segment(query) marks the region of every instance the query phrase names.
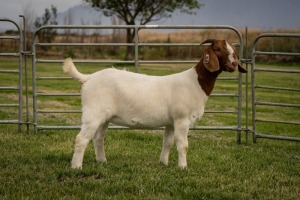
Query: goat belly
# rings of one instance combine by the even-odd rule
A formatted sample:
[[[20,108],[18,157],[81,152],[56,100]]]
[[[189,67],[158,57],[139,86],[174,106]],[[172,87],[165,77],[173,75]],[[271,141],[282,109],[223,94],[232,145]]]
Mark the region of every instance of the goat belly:
[[[115,116],[110,119],[110,123],[111,122],[114,124],[128,127],[135,128],[157,128],[166,126],[172,124],[171,120],[166,116],[164,117],[157,117],[159,116],[154,114],[153,116],[147,115],[149,116],[143,116],[135,115],[137,116],[132,115],[120,116]]]

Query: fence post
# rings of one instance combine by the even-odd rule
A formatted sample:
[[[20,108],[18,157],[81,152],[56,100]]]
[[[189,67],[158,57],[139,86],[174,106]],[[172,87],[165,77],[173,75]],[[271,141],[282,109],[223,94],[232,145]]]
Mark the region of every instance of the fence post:
[[[138,31],[138,27],[136,26],[134,27],[135,35],[135,40],[134,38],[135,46],[135,62],[134,60],[135,66],[135,72],[138,73],[139,58],[137,57],[139,56],[138,52],[139,48],[138,49],[139,40]]]

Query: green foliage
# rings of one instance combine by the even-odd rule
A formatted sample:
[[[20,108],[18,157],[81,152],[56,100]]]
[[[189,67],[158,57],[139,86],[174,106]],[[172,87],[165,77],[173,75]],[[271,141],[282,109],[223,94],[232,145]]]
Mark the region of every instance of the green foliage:
[[[68,49],[70,50],[66,51],[64,57],[68,58],[67,57],[75,58],[75,53],[73,49]]]

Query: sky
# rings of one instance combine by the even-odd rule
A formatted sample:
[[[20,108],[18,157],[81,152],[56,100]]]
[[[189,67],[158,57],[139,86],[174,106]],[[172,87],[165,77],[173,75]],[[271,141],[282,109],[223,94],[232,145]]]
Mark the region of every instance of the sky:
[[[300,29],[300,0],[198,0],[205,5],[199,10],[198,10],[196,15],[192,15],[182,14],[178,12],[174,14],[172,18],[166,19],[159,22],[154,22],[151,24],[180,25],[228,25],[236,27],[243,27],[247,26],[251,28],[257,28],[265,30],[279,28]],[[19,15],[24,13],[27,8],[35,20],[35,16],[43,16],[45,8],[50,8],[52,4],[57,7],[58,12],[62,13],[75,6],[83,3],[83,0],[4,0],[0,0],[0,18],[8,18],[13,20],[18,23],[20,22]],[[86,14],[75,17],[81,20],[88,21],[89,17]],[[8,23],[0,23],[0,30],[4,29],[8,29]]]

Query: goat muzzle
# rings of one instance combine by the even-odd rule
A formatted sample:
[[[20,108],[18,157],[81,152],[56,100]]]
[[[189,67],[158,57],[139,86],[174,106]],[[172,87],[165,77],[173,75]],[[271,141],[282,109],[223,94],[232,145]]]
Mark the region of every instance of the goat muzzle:
[[[225,66],[226,70],[224,71],[233,72],[237,69],[235,68],[238,68],[238,71],[242,73],[247,73],[247,70],[242,67],[238,62],[231,62],[233,63],[228,64],[230,63],[225,64]]]
[[[230,72],[234,72],[236,69],[236,67],[235,66],[231,64],[232,65],[225,65],[226,69],[226,71]]]

